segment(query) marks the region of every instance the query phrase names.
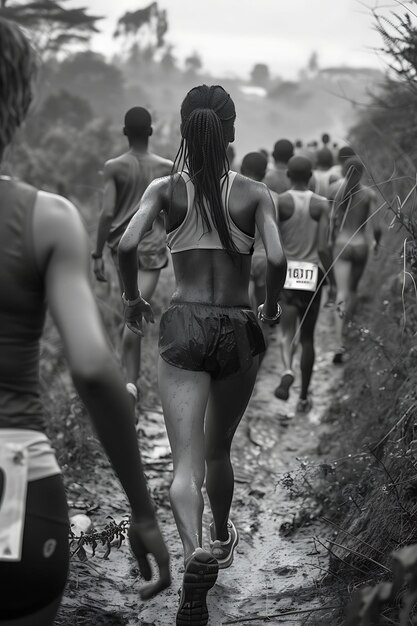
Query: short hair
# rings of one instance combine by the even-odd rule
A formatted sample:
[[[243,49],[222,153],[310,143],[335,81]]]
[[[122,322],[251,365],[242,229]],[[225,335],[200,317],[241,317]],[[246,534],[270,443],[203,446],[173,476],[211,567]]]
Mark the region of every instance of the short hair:
[[[327,133],[323,133],[321,139],[322,139],[322,143],[326,145],[330,142],[330,135]]]
[[[344,146],[339,150],[338,155],[338,160],[340,164],[343,164],[344,162],[352,157],[356,156],[356,154],[354,150],[349,146]]]
[[[20,126],[26,115],[32,98],[32,89],[31,80],[36,70],[35,56],[27,39],[18,25],[11,21],[0,18],[0,153],[10,142],[16,130]]]
[[[288,177],[294,182],[308,183],[312,175],[312,168],[313,164],[309,158],[302,156],[293,156],[288,162],[288,170],[287,168]]]
[[[259,180],[261,180],[264,178],[268,162],[266,157],[262,153],[258,152],[250,152],[244,156],[241,165],[241,172],[242,174],[250,177],[254,177]]]
[[[333,163],[333,155],[331,151],[326,147],[324,147],[319,150],[318,151],[316,155],[316,165],[323,167],[329,168],[332,167]]]
[[[280,139],[275,143],[272,155],[275,161],[279,161],[285,163],[287,163],[294,153],[294,146],[292,142],[286,139]]]
[[[127,111],[124,118],[124,123],[125,133],[128,138],[146,138],[151,134],[152,120],[151,116],[148,110],[142,107],[136,106]]]
[[[303,147],[303,143],[301,139],[297,139],[295,142],[295,147],[297,148],[301,148]]]

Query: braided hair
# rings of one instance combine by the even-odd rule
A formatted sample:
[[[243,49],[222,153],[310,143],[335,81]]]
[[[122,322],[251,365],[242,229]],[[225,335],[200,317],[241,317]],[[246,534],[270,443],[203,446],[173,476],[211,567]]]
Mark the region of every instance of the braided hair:
[[[13,22],[0,18],[0,156],[4,149],[10,142],[16,130],[24,119],[32,99],[31,80],[35,67],[34,54],[28,41],[19,27]]]
[[[182,140],[174,162],[174,172],[181,165],[188,172],[195,188],[195,205],[208,232],[212,230],[210,214],[224,249],[230,254],[236,254],[238,250],[231,236],[228,222],[223,208],[222,189],[224,184],[228,185],[227,175],[230,166],[226,151],[228,142],[234,140],[234,123],[236,115],[234,104],[229,94],[219,85],[209,86],[203,85],[190,89],[181,106],[181,130]]]
[[[344,212],[347,210],[352,200],[355,193],[359,190],[360,182],[364,170],[364,166],[361,160],[357,157],[354,157],[347,160],[344,165],[343,168],[346,173],[346,182],[344,188],[343,195],[339,207]]]

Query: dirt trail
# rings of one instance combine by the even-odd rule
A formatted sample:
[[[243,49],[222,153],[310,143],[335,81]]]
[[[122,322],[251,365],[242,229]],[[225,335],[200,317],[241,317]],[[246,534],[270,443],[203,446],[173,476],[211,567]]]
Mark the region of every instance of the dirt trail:
[[[288,403],[277,400],[273,395],[282,367],[278,344],[279,329],[274,330],[268,351],[259,374],[255,390],[243,422],[238,430],[233,447],[236,486],[231,516],[240,532],[240,541],[232,568],[220,572],[217,583],[208,596],[209,626],[237,623],[258,625],[264,623],[302,625],[310,613],[318,618],[325,615],[316,611],[326,603],[316,582],[327,565],[325,550],[316,545],[312,537],[321,531],[317,522],[306,525],[289,536],[279,530],[290,527],[302,504],[299,499],[292,499],[282,480],[287,472],[296,471],[302,463],[324,463],[325,459],[317,453],[318,440],[326,427],[321,420],[341,379],[342,370],[331,365],[334,343],[331,313],[323,308],[316,336],[317,353],[312,392],[314,407],[308,416],[295,415],[295,407],[299,389],[296,380]],[[170,626],[174,624],[182,573],[181,546],[168,504],[168,493],[171,471],[168,443],[165,435],[162,413],[150,410],[143,419],[142,448],[152,491],[157,503],[164,534],[170,546],[173,582],[169,590],[148,603],[142,603],[137,592],[140,582],[137,569],[126,545],[112,551],[108,560],[99,558],[103,551],[98,550],[98,556],[82,563],[74,559],[62,615],[70,614],[78,606],[79,624],[123,624],[147,626]],[[95,502],[99,499],[100,508],[93,518],[98,528],[104,526],[106,514],[120,520],[127,510],[126,502],[117,485],[104,468],[98,467],[88,484]],[[208,505],[204,514],[204,536],[208,544],[208,526],[211,520]],[[62,616],[59,624],[66,624]]]

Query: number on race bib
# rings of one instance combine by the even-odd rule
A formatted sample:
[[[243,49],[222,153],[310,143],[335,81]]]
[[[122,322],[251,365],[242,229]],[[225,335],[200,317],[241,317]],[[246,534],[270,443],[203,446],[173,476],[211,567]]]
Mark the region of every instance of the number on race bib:
[[[295,261],[289,260],[288,262],[286,280],[284,285],[284,289],[290,289],[310,291],[315,291],[317,287],[318,277],[318,265],[314,263],[299,261]]]
[[[0,470],[2,471],[3,481],[2,493],[0,495],[0,561],[20,561],[21,557],[26,504],[28,465],[28,453],[25,446],[11,443],[0,442]]]

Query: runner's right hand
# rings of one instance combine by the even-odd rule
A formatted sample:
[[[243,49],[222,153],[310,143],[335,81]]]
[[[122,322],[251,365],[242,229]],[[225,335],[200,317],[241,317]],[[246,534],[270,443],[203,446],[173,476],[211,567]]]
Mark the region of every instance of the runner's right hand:
[[[143,336],[142,323],[142,316],[147,323],[154,323],[154,316],[153,311],[149,303],[142,298],[137,304],[131,305],[125,305],[124,314],[125,322],[127,326],[131,331],[140,336]]]
[[[93,264],[93,270],[97,280],[100,282],[107,282],[107,279],[105,273],[105,267],[104,260],[101,256],[101,258],[94,259]]]
[[[157,519],[145,521],[131,521],[128,533],[131,549],[138,562],[140,571],[145,580],[149,581],[152,577],[152,572],[148,557],[149,553],[155,558],[159,572],[159,577],[156,581],[144,586],[140,588],[139,592],[142,599],[146,600],[151,598],[171,585],[171,578],[169,566],[169,554],[156,520]]]

